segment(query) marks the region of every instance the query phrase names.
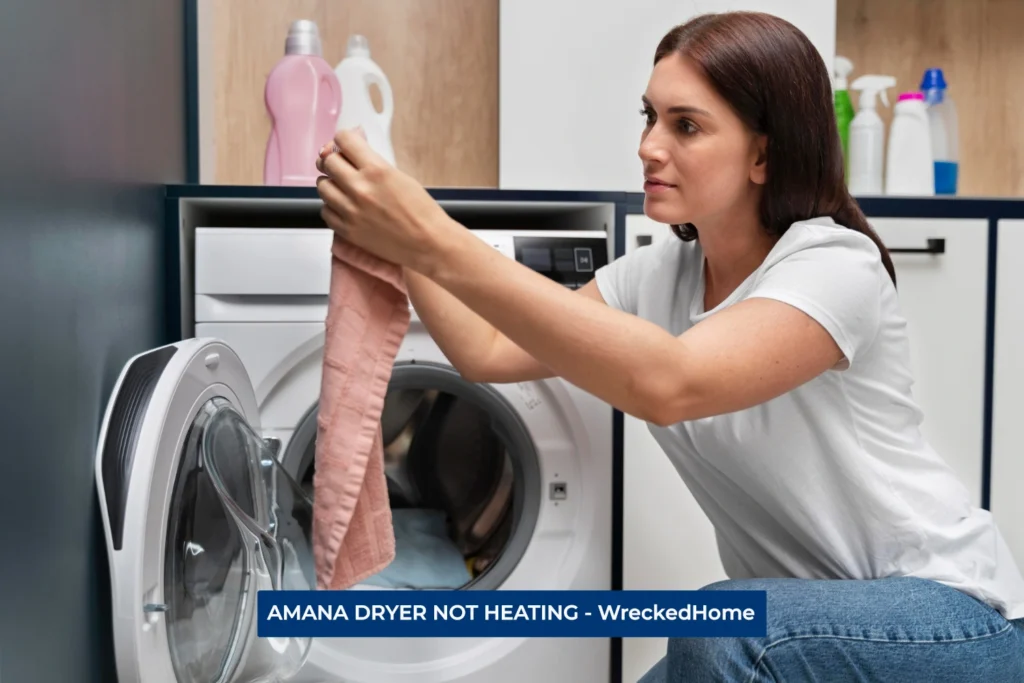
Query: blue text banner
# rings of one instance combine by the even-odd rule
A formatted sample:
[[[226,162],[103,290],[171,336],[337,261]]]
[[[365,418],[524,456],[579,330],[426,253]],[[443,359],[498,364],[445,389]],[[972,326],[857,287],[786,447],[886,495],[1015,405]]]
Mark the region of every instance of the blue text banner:
[[[764,637],[766,629],[766,595],[765,591],[446,591],[354,590],[346,591],[260,591],[257,601],[258,637],[707,637]]]

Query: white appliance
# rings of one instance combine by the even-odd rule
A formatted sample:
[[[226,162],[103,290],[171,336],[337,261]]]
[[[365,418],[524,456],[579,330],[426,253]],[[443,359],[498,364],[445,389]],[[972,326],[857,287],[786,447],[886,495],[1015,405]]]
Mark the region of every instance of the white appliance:
[[[264,680],[427,683],[445,681],[471,682],[609,680],[611,643],[606,639],[338,639],[274,642],[256,639],[253,615],[256,588],[304,588],[314,585],[307,541],[310,482],[330,267],[331,232],[319,228],[197,228],[195,232],[195,338],[141,355],[128,363],[110,400],[99,445],[96,467],[112,574],[115,640],[120,681],[219,681]],[[410,510],[425,499],[452,503],[446,511],[470,509],[468,526],[454,522],[469,579],[462,589],[611,589],[612,580],[612,407],[560,379],[493,386],[467,383],[453,370],[414,313],[397,358],[381,425],[395,433],[385,457],[393,506],[407,494]],[[475,233],[506,254],[575,290],[609,259],[607,231],[479,231]],[[457,460],[467,429],[475,443],[488,443],[487,458]],[[250,541],[262,539],[266,552],[253,554]],[[273,584],[275,562],[282,568],[283,584]],[[457,478],[471,462],[475,479]],[[276,511],[279,527],[269,524],[269,509]]]

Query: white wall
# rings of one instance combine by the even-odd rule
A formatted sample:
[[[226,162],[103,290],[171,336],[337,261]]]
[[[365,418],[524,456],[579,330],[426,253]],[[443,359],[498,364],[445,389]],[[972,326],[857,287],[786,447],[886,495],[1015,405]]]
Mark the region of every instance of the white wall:
[[[835,47],[835,0],[505,0],[500,6],[500,104],[499,187],[503,189],[539,189],[641,191],[642,187],[641,166],[636,152],[643,127],[639,102],[648,80],[656,45],[667,31],[695,15],[712,11],[751,9],[773,13],[794,23],[810,37],[831,68]]]

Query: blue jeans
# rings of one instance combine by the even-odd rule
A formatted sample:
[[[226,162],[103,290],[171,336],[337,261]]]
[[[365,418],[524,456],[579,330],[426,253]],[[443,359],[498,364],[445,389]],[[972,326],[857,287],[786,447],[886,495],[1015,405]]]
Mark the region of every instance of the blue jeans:
[[[705,590],[767,590],[767,638],[670,638],[666,657],[641,678],[640,683],[701,683],[707,681],[731,683],[850,682],[1007,683],[1024,681],[1024,620],[1008,621],[992,608],[955,589],[922,579],[904,577],[862,581],[774,579],[724,581],[707,586]]]

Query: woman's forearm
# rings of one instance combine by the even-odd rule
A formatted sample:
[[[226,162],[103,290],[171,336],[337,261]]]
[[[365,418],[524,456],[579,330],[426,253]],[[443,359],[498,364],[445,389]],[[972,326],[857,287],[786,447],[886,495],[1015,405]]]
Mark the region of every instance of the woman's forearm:
[[[418,316],[427,328],[435,342],[455,368],[465,375],[474,375],[488,354],[497,333],[494,326],[469,309],[451,294],[419,273],[405,269],[405,275],[411,304],[416,310]]]
[[[508,382],[551,376],[550,371],[512,343],[489,322],[473,311],[453,295],[421,274],[406,268],[405,274],[410,300],[434,341],[452,364],[466,380],[477,382]]]
[[[680,362],[681,347],[677,339],[658,326],[595,301],[577,296],[560,285],[508,258],[463,229],[439,231],[444,242],[436,251],[442,255],[426,268],[426,274],[503,333],[525,351],[563,378],[629,414],[654,421],[653,416],[661,412],[656,403],[661,397],[651,396],[649,377],[660,375],[662,384],[666,373],[672,374],[671,364]]]

